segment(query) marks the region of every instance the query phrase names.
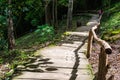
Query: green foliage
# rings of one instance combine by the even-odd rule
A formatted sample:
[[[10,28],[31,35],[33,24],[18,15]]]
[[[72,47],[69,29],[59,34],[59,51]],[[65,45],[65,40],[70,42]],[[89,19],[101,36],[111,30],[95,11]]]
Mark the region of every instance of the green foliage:
[[[6,35],[5,37],[6,32],[5,32],[7,28],[6,25],[7,27],[6,17],[1,15],[0,16],[0,50],[3,50],[7,48],[7,41],[5,39]]]
[[[35,32],[37,35],[38,33],[41,38],[41,40],[42,42],[52,40],[54,35],[54,30],[52,26],[44,25],[40,26],[38,26],[36,31]]]
[[[1,53],[0,60],[0,64],[7,64],[7,66],[6,67],[10,69],[6,69],[4,72],[4,74],[1,74],[4,76],[0,76],[0,80],[11,80],[11,76],[12,76],[14,72],[16,67],[17,67],[17,65],[25,64],[28,60],[29,57],[34,55],[32,53],[28,53],[20,50],[14,49],[16,50],[9,50],[11,51],[6,50],[2,52]]]
[[[31,22],[32,25],[34,26],[38,26],[39,24],[39,20],[35,19],[34,18]]]
[[[6,32],[5,32],[7,29],[6,25],[7,27],[7,20],[5,16],[1,15],[0,16],[0,38],[3,37],[5,37]]]
[[[58,0],[58,5],[60,5],[67,6],[68,4],[68,0]]]
[[[6,26],[7,25],[6,18],[5,16],[0,15],[0,27],[2,28]]]
[[[45,25],[41,25],[43,26],[38,26],[36,30],[34,32],[27,34],[22,37],[16,40],[18,41],[16,41],[17,45],[16,43],[17,47],[25,48],[29,48],[33,46],[34,45],[38,45],[44,43],[48,41],[52,41],[54,37],[54,28],[51,26]],[[23,45],[25,46],[20,46]]]
[[[106,6],[105,7],[110,5],[111,1],[112,0],[102,0],[102,6]]]
[[[35,1],[33,0],[27,0],[25,1],[25,5],[26,5],[24,9],[27,10],[25,14],[26,14],[25,19],[25,20],[30,21],[30,19],[33,26],[37,26],[36,23],[38,24],[39,21],[40,23],[40,19],[44,14],[44,9],[43,2],[40,0]]]
[[[113,4],[112,3],[111,8],[107,9],[106,11],[108,14],[108,11],[111,15],[113,12],[113,14],[120,11],[120,7],[119,9],[120,5],[120,2],[119,2],[115,4]]]
[[[116,30],[115,30],[111,32],[113,35],[119,34],[120,33],[120,29]]]
[[[11,69],[9,72],[5,73],[6,78],[4,79],[6,80],[10,80],[10,78],[9,77],[13,75],[14,71],[14,69]]]
[[[113,14],[108,18],[106,19],[109,19],[102,23],[102,25],[103,23],[105,27],[100,28],[105,31],[110,31],[118,29],[120,29],[120,23],[119,25],[120,21],[120,15],[119,17],[120,13],[120,12],[118,12]]]
[[[2,37],[0,37],[0,50],[4,50],[7,49],[7,41]]]
[[[24,62],[25,62],[25,61],[30,55],[31,54],[20,50],[14,49],[16,50],[12,50],[10,51],[6,50],[2,52],[1,53],[0,59],[0,63],[10,63],[11,64],[11,68],[14,68],[16,65],[21,64]]]
[[[1,15],[0,16],[0,50],[3,50],[7,48],[7,43],[6,45],[7,42],[4,37],[5,37],[5,31],[7,27],[5,26],[7,26],[6,17]]]
[[[102,38],[105,38],[103,37],[108,36],[109,37],[120,33],[120,12],[117,11],[120,11],[120,7],[119,9],[120,5],[120,1],[119,3],[113,4],[111,7],[111,8],[105,10],[104,16],[103,16],[101,28],[102,34]]]
[[[6,15],[7,5],[8,7],[7,0],[0,0],[0,14],[2,15]]]

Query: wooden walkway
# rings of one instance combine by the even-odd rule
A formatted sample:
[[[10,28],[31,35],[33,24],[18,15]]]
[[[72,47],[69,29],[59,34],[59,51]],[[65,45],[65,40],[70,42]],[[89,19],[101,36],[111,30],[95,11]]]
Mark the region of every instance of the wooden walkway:
[[[37,53],[39,53],[43,55],[43,58],[39,57],[32,62],[33,63],[28,64],[24,67],[22,69],[22,64],[20,69],[20,66],[19,69],[21,74],[17,76],[16,76],[11,80],[93,80],[94,77],[92,72],[91,65],[89,63],[87,57],[86,59],[87,46],[87,42],[89,30],[91,25],[98,23],[99,19],[98,20],[98,15],[92,15],[92,17],[87,24],[87,26],[82,26],[77,29],[76,32],[66,32],[70,35],[65,38],[65,39],[60,42],[62,43],[56,46],[50,46],[37,51]]]

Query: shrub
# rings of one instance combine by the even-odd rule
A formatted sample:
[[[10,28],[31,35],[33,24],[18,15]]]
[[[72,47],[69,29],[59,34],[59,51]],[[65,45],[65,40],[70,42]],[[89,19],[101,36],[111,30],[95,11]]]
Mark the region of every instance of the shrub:
[[[0,59],[0,63],[9,63],[15,65],[19,64],[23,64],[26,60],[27,58],[28,60],[28,57],[33,55],[33,53],[30,53],[16,49],[12,50],[9,50],[11,51],[6,50],[1,53]]]
[[[101,30],[101,36],[104,40],[104,37],[108,36],[106,37],[108,37],[116,35],[120,33],[120,15],[119,17],[120,13],[120,12],[117,12],[120,10],[119,6],[120,8],[120,2],[118,3],[116,3],[113,5],[108,9],[106,9],[102,19]]]
[[[0,37],[0,50],[4,50],[7,49],[7,41],[2,37]]]
[[[35,30],[36,35],[39,35],[41,43],[42,42],[48,41],[53,39],[54,35],[54,28],[51,26],[45,25],[41,25],[43,26],[38,26],[36,32]]]

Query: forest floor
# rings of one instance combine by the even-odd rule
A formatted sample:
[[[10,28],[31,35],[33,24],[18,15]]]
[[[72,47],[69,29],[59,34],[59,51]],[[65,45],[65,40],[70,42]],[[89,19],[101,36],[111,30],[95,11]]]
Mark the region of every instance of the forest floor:
[[[108,71],[107,78],[108,78],[112,75],[114,75],[114,80],[120,80],[120,40],[117,40],[109,44],[111,45],[113,52],[112,50],[112,54],[109,55],[108,60],[110,64],[110,67]],[[90,59],[89,60],[92,66],[94,74],[98,71],[98,56],[100,52],[100,46],[98,44],[94,43],[93,44],[93,48]]]

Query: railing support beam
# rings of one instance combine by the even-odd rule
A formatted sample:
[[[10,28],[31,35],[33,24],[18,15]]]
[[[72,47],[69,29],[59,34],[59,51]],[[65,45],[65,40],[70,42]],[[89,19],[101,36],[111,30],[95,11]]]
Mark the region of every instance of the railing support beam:
[[[108,71],[109,66],[108,63],[108,54],[111,54],[112,53],[112,49],[110,45],[105,41],[97,37],[96,33],[95,32],[96,29],[98,28],[99,24],[95,24],[92,28],[91,30],[90,28],[88,39],[87,56],[86,54],[87,58],[89,58],[91,53],[92,48],[92,44],[93,38],[97,43],[98,44],[101,46],[101,51],[99,55],[99,63],[97,77],[96,75],[97,80],[106,80],[106,75]],[[114,76],[109,79],[111,80],[115,77]]]
[[[101,47],[101,51],[99,55],[99,64],[98,71],[97,80],[106,80],[106,75],[108,71],[108,55],[106,54],[104,49],[102,48]]]
[[[91,53],[92,47],[92,45],[93,37],[91,29],[89,32],[88,40],[87,53],[87,58],[89,58]]]

